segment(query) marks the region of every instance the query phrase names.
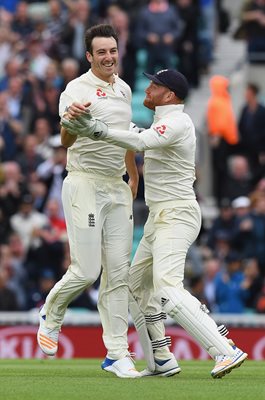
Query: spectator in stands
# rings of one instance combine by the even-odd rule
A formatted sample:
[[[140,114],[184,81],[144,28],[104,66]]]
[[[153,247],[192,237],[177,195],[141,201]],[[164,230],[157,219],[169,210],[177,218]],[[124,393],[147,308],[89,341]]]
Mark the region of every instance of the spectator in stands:
[[[228,157],[227,164],[227,174],[223,178],[221,186],[221,192],[223,197],[228,197],[231,201],[234,199],[241,196],[248,196],[254,187],[253,177],[249,165],[248,160],[245,156],[241,155],[233,155]]]
[[[228,90],[229,86],[229,80],[223,76],[216,75],[211,78],[209,82],[211,93],[207,106],[206,113],[206,122],[208,133],[211,152],[213,176],[212,186],[213,188],[213,193],[218,205],[219,205],[222,197],[221,188],[224,175],[227,173],[227,159],[232,151],[234,145],[238,143],[238,136],[237,125],[233,109],[231,98]]]
[[[35,181],[30,183],[29,186],[29,191],[33,197],[34,201],[34,208],[38,211],[42,213],[44,212],[44,208],[46,204],[47,196],[47,189],[46,185],[42,181],[38,180]]]
[[[251,0],[243,3],[242,14],[242,20],[246,32],[247,42],[247,49],[248,61],[251,63],[265,63],[265,0]]]
[[[36,152],[41,156],[43,160],[47,160],[53,156],[53,151],[52,147],[50,143],[51,133],[51,127],[49,122],[47,118],[41,117],[40,117],[35,120],[33,131],[33,135],[37,138],[37,143]]]
[[[251,170],[255,178],[259,178],[261,174],[265,172],[265,106],[260,102],[258,97],[259,93],[259,87],[253,83],[248,83],[245,92],[245,103],[242,107],[238,123],[240,136],[239,147],[239,151],[248,158]],[[264,15],[264,21],[265,19],[265,13]]]
[[[216,35],[217,28],[216,23],[217,22],[216,13],[215,0],[198,0],[200,11],[199,39],[200,63],[200,70],[205,73],[208,73],[210,64],[212,63],[214,56],[214,50]]]
[[[241,269],[242,267],[242,258],[238,252],[232,251],[227,255],[226,260],[225,269],[218,272],[215,278],[216,294],[216,300],[217,308],[218,312],[223,313],[243,313],[245,309],[246,302],[249,297],[249,291],[244,285],[245,276]]]
[[[216,241],[220,238],[220,234],[226,235],[228,239],[232,239],[231,233],[233,232],[235,223],[235,218],[231,204],[231,201],[227,198],[223,198],[220,202],[220,206],[219,215],[213,220],[212,225],[208,231],[206,235],[207,237],[206,244],[214,253],[216,249]]]
[[[10,29],[10,25],[8,21],[3,21],[3,17],[0,13],[0,22],[1,26],[0,33],[0,61],[1,59],[0,68],[0,77],[3,77],[5,73],[5,66],[8,60],[15,56],[14,46],[15,42],[17,39],[16,34]]]
[[[137,21],[136,35],[140,48],[145,48],[147,52],[147,61],[146,70],[150,73],[156,72],[159,69],[171,68],[176,66],[175,53],[175,47],[176,41],[180,35],[181,29],[181,23],[176,8],[169,4],[168,0],[150,0],[149,3],[140,10]]]
[[[19,165],[16,161],[10,161],[2,163],[1,168],[1,173],[0,196],[0,205],[5,218],[9,218],[18,211],[19,205],[24,194],[28,192],[27,184],[23,175],[22,174],[21,169]]]
[[[78,77],[79,71],[79,64],[77,60],[73,58],[65,58],[61,63],[61,71],[63,82],[62,80],[62,85],[61,90],[63,91],[68,83],[72,80]]]
[[[29,13],[29,6],[27,1],[18,1],[17,4],[15,12],[13,15],[12,23],[11,28],[12,26],[12,31],[16,33],[18,36],[18,40],[20,40],[24,42],[28,40],[29,36],[33,33],[34,29],[34,24],[32,19]]]
[[[16,77],[20,75],[21,65],[21,60],[15,57],[16,58],[12,58],[6,62],[5,67],[4,75],[3,76],[0,80],[0,92],[3,91],[7,90],[9,84],[9,80],[13,77]]]
[[[3,91],[5,92],[0,92],[0,160],[5,161],[11,161],[17,156],[19,143],[20,143],[20,138],[23,132],[23,123],[21,119],[15,115],[13,116],[9,107],[8,108],[9,101],[11,101],[7,91]]]
[[[259,269],[262,279],[265,278],[265,244],[264,246],[265,240],[265,194],[260,194],[262,195],[251,196],[252,206],[253,212],[252,210],[253,226],[253,233],[254,239],[253,237],[254,246],[253,257],[257,257],[256,258],[258,262]]]
[[[60,64],[53,60],[47,65],[45,72],[45,76],[44,79],[41,83],[43,88],[47,87],[46,86],[50,87],[51,86],[57,89],[61,90],[63,79],[61,75],[60,68],[59,69]]]
[[[43,90],[43,94],[44,106],[42,110],[40,110],[39,115],[44,117],[48,119],[49,122],[52,129],[52,135],[56,135],[60,130],[60,120],[58,116],[58,107],[60,92],[59,88],[49,84],[45,84]]]
[[[196,1],[190,0],[176,0],[176,5],[177,9],[180,19],[184,25],[182,29],[179,37],[176,44],[176,49],[178,60],[178,70],[184,74],[192,87],[198,87],[199,83],[199,72],[200,68],[199,63],[199,40],[198,36],[199,26],[200,10],[199,6]]]
[[[37,139],[34,135],[30,134],[25,137],[23,142],[22,151],[17,157],[17,161],[21,168],[22,173],[28,183],[33,182],[37,180],[36,169],[44,160],[37,152],[37,146],[38,144]]]
[[[232,249],[232,239],[233,237],[231,232],[229,233],[225,231],[220,230],[216,232],[215,242],[215,246],[214,249],[212,253],[213,256],[219,259],[222,264]]]
[[[50,37],[50,41],[48,51],[49,56],[54,60],[59,61],[63,59],[66,54],[65,47],[61,41],[61,35],[62,37],[64,27],[67,22],[68,16],[68,11],[61,0],[49,0],[48,5],[49,16],[45,30],[46,34]]]
[[[132,91],[134,90],[135,86],[135,74],[137,66],[137,61],[136,57],[137,51],[137,45],[136,36],[134,30],[135,21],[132,21],[127,12],[122,9],[117,5],[113,4],[108,7],[107,12],[107,17],[108,21],[113,27],[117,33],[119,41],[118,42],[118,47],[120,59],[118,72],[120,77],[130,86]]]
[[[38,237],[38,230],[48,225],[49,223],[48,217],[45,214],[37,212],[34,208],[33,203],[33,197],[29,194],[24,195],[20,204],[19,211],[12,216],[10,221],[13,231],[17,233],[20,237],[24,246],[26,251],[29,251],[30,246],[37,247],[40,245],[40,241]]]
[[[205,296],[204,287],[204,280],[203,275],[195,275],[189,279],[189,287],[190,293],[194,296],[203,304],[208,308],[208,305],[207,300]]]
[[[15,292],[11,289],[8,286],[9,277],[8,276],[8,272],[5,268],[1,266],[1,257],[0,259],[0,311],[17,311],[20,309],[19,308]]]
[[[7,105],[11,118],[18,120],[22,120],[23,95],[23,83],[24,85],[23,79],[19,76],[14,76],[9,79],[7,89],[5,93],[6,93],[7,97]]]
[[[87,60],[85,56],[85,45],[83,40],[86,29],[91,26],[96,24],[97,20],[93,14],[91,10],[90,0],[77,0],[74,2],[68,2],[69,10],[69,15],[68,20],[64,26],[63,31],[61,37],[61,43],[65,46],[66,52],[66,56],[75,58],[79,64],[79,75],[87,71]]]
[[[39,309],[44,303],[47,296],[49,292],[56,282],[56,278],[54,272],[50,269],[48,267],[42,270],[41,270],[39,278],[37,279],[37,283],[33,284],[32,283],[32,287],[29,287],[27,294],[27,307],[29,310],[35,308]]]
[[[253,258],[251,259],[247,259],[243,261],[243,270],[245,277],[243,284],[244,288],[248,289],[249,293],[249,297],[247,299],[245,303],[246,311],[249,312],[256,312],[257,303],[261,293],[262,293],[263,284],[263,280],[260,274],[259,269],[259,265],[257,259]]]
[[[211,312],[217,312],[216,297],[216,292],[215,279],[218,272],[220,272],[221,268],[221,263],[219,258],[215,257],[211,257],[207,259],[206,259],[205,263],[204,272],[204,296],[206,300],[207,307],[210,311]]]
[[[30,70],[36,78],[40,80],[44,80],[45,78],[45,73],[46,69],[51,61],[52,61],[50,57],[46,54],[44,47],[44,43],[43,41],[36,31],[31,35],[27,44],[27,56],[29,60],[29,68]]]
[[[13,18],[11,26],[12,27],[12,31],[17,33],[19,35],[19,39],[23,41],[27,41],[27,40],[34,30],[34,27],[32,19],[29,14],[28,3],[27,1],[18,1],[17,4],[15,12],[13,15]]]
[[[48,216],[50,224],[55,234],[57,231],[57,234],[58,240],[65,241],[67,240],[66,229],[66,224],[65,220],[61,215],[60,204],[57,199],[53,198],[50,198],[47,203],[45,210],[45,214]]]
[[[265,197],[258,198],[251,204],[249,197],[239,197],[232,202],[232,206],[234,207],[236,215],[236,221],[233,236],[233,247],[241,254],[243,258],[257,258],[262,276],[265,277],[265,245],[264,247],[265,239]]]
[[[0,201],[0,246],[6,242],[7,235],[9,235],[11,231],[10,222],[9,216],[6,215],[4,211],[4,209],[1,203],[1,198]]]
[[[24,262],[26,255],[25,248],[21,239],[20,236],[16,233],[11,232],[7,239],[7,242],[5,250],[5,266],[9,272],[9,278],[8,287],[13,289],[16,294],[18,305],[20,310],[26,310],[26,288],[27,276]]]

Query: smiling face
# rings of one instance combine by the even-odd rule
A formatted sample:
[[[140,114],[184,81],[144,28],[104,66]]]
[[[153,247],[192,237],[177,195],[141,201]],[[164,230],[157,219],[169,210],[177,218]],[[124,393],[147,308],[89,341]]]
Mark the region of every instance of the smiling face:
[[[158,106],[169,104],[174,104],[172,103],[176,101],[176,97],[175,95],[170,89],[165,86],[154,83],[156,82],[151,81],[149,85],[145,90],[146,96],[143,103],[145,107],[155,111],[155,107]]]
[[[91,69],[94,74],[99,78],[107,82],[113,83],[113,75],[116,71],[118,64],[118,51],[117,44],[116,40],[112,37],[95,37],[92,41],[92,53],[88,52],[86,54],[88,60],[91,64]]]

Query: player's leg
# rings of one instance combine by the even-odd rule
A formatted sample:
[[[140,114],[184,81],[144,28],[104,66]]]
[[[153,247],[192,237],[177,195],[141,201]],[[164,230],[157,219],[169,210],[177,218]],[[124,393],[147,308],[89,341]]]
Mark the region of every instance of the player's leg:
[[[142,371],[142,376],[151,376],[155,375],[164,376],[171,376],[181,371],[174,356],[170,351],[169,348],[171,342],[170,337],[166,336],[164,324],[165,314],[162,312],[161,303],[154,298],[153,275],[152,269],[153,265],[152,247],[155,239],[154,234],[152,216],[149,216],[144,229],[144,235],[138,247],[129,271],[129,283],[131,292],[137,304],[130,302],[130,311],[136,327],[148,367],[146,370]]]
[[[166,210],[157,217],[156,222],[156,241],[154,247],[154,282],[157,292],[157,299],[162,302],[163,310],[169,315],[191,335],[195,338],[206,351],[217,361],[218,357],[226,357],[230,360],[237,354],[239,363],[248,356],[240,350],[235,349],[226,338],[221,335],[215,322],[209,315],[205,307],[193,296],[188,291],[183,288],[184,268],[187,253],[188,249],[197,237],[200,227],[200,213],[197,205],[186,204],[188,205],[179,209]]]
[[[86,288],[90,286],[99,276],[101,265],[101,224],[100,217],[97,213],[95,205],[95,195],[94,184],[83,176],[68,176],[65,180],[63,185],[62,196],[66,221],[67,221],[67,230],[69,241],[71,259],[71,263],[67,271],[60,281],[55,285],[48,295],[44,305],[40,311],[40,325],[37,336],[40,347],[46,354],[53,355],[56,353],[58,346],[58,339],[59,333],[68,304]],[[88,217],[89,213],[95,215],[91,224]]]
[[[127,337],[128,327],[128,274],[132,244],[133,227],[132,210],[132,198],[129,186],[123,182],[112,187],[107,184],[105,196],[109,196],[110,201],[109,206],[106,210],[105,218],[103,227],[102,264],[103,269],[101,279],[99,292],[98,307],[103,328],[103,339],[107,352],[107,356],[102,365],[102,369],[113,373],[122,378],[133,378],[140,377],[129,354]]]

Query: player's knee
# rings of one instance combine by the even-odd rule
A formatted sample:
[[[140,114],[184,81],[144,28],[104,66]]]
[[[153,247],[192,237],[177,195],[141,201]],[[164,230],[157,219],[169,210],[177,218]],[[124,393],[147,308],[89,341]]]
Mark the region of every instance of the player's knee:
[[[183,301],[183,285],[181,284],[176,287],[167,286],[163,287],[157,291],[155,296],[157,301],[160,302],[164,311],[165,312],[170,315],[171,311],[175,308],[181,308],[181,305]]]

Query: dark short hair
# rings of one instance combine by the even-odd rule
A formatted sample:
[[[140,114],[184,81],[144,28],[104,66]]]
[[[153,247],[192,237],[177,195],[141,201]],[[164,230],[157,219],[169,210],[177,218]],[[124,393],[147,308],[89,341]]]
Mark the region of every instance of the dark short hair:
[[[85,43],[86,49],[89,53],[93,54],[92,42],[95,37],[103,37],[107,38],[112,37],[116,40],[118,47],[118,38],[117,34],[112,26],[108,24],[99,24],[94,26],[93,26],[86,31],[85,36]]]
[[[258,95],[260,90],[260,89],[258,85],[252,82],[250,82],[247,84],[247,88],[251,90],[255,95]]]

